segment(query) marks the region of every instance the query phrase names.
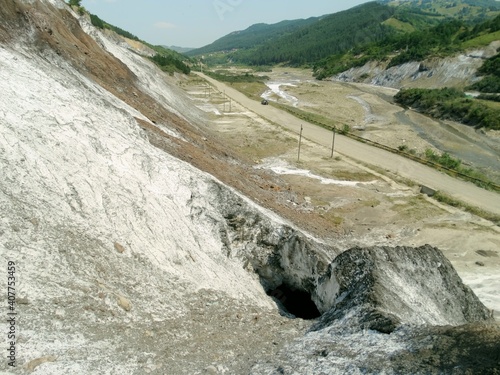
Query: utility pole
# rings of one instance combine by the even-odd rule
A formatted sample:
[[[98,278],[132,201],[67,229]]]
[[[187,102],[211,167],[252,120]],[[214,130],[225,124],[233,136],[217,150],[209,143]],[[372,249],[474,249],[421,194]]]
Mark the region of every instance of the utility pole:
[[[299,138],[298,153],[298,162],[300,162],[300,158],[301,144],[303,128],[302,124],[301,126]]]
[[[334,125],[333,130],[333,136],[332,145],[331,154],[331,158],[333,158],[334,149],[335,139],[336,132],[336,128]]]

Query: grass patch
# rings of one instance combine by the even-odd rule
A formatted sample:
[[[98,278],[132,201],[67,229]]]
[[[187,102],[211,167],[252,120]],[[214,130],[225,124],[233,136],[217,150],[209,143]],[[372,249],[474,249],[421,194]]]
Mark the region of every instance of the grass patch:
[[[231,84],[231,86],[247,96],[252,99],[259,100],[261,96],[268,88],[263,82],[236,82]]]
[[[394,205],[393,209],[403,216],[409,218],[413,220],[421,220],[425,219],[434,215],[438,215],[441,213],[441,209],[432,205],[421,195],[417,195],[409,198],[404,204],[400,204]]]
[[[485,175],[475,169],[463,166],[461,160],[451,157],[448,153],[436,154],[432,149],[427,149],[425,152],[425,159],[447,169],[446,172],[455,178],[457,173],[462,179],[469,180],[479,187],[489,190],[497,190],[495,184]]]
[[[270,104],[291,114],[298,118],[307,122],[315,124],[330,130],[339,125],[339,123],[329,118],[322,115],[309,112],[293,107],[287,105],[270,102]]]
[[[341,217],[333,215],[328,215],[327,218],[334,226],[340,226],[343,222],[344,219]]]
[[[498,226],[500,226],[500,216],[475,207],[469,205],[446,194],[438,191],[433,197],[435,199],[439,202],[448,205],[465,211],[493,222]]]
[[[496,32],[483,35],[480,36],[462,43],[462,48],[466,49],[487,46],[494,41],[499,40],[500,38],[500,31],[496,31]]]
[[[409,33],[415,31],[415,27],[414,27],[410,24],[406,22],[403,22],[393,17],[392,17],[382,23],[383,24],[392,27],[397,30],[403,32]]]

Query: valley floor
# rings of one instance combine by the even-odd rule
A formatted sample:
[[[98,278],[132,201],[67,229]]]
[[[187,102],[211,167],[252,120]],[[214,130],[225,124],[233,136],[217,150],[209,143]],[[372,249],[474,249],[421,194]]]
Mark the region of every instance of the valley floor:
[[[334,245],[343,250],[354,246],[395,245],[419,246],[427,243],[440,248],[451,261],[466,284],[470,285],[483,302],[500,318],[500,296],[497,291],[500,280],[497,270],[500,265],[500,228],[483,219],[439,203],[420,194],[418,186],[390,172],[367,166],[335,151],[332,159],[330,149],[313,142],[303,139],[298,162],[298,140],[296,134],[264,119],[232,99],[231,103],[212,87],[210,96],[207,82],[193,76],[188,80],[180,83],[197,105],[212,117],[206,129],[243,162],[253,167],[256,172],[268,171],[273,183],[262,181],[260,188],[268,199],[261,203],[320,237],[331,239]],[[353,98],[353,89],[345,85],[339,85],[331,89],[325,97],[339,108],[340,113],[354,123],[363,123],[367,115],[366,106],[358,105]],[[258,200],[260,193],[255,191],[248,194]],[[396,136],[411,139],[409,129],[407,133]],[[301,86],[292,88],[291,92],[301,91]],[[381,109],[377,109],[371,116],[379,116]],[[274,194],[274,203],[269,198],[269,193]],[[317,82],[310,82],[305,85],[316,86]],[[361,90],[356,95],[364,95]],[[373,132],[380,135],[385,132]]]

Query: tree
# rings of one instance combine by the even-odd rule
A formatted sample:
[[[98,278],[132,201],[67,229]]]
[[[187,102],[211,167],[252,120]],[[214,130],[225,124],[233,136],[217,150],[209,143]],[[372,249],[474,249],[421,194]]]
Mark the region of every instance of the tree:
[[[71,6],[76,6],[80,7],[81,5],[81,1],[83,0],[69,0],[68,3]]]

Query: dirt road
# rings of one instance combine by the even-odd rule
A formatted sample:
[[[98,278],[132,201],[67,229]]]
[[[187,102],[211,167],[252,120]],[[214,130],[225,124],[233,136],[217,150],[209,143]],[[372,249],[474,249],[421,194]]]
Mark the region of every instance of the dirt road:
[[[470,205],[475,206],[489,212],[500,215],[500,194],[484,190],[470,183],[459,180],[426,166],[392,153],[364,144],[337,134],[335,141],[335,151],[352,159],[387,170],[398,175],[447,194]],[[220,91],[250,110],[263,117],[298,134],[302,125],[303,129],[303,137],[326,147],[331,147],[332,139],[332,133],[325,129],[297,118],[290,114],[272,106],[264,106],[225,84],[215,80],[203,74],[197,73]]]

